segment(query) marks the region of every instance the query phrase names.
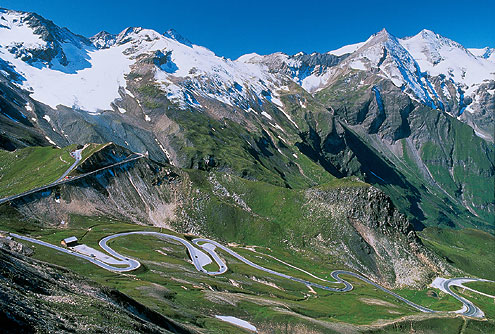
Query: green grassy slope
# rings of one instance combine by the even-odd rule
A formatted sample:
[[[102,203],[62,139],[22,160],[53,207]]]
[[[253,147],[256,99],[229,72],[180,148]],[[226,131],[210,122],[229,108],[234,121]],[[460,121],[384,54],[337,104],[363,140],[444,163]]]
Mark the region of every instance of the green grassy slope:
[[[290,189],[264,182],[247,180],[242,178],[218,173],[211,174],[196,170],[188,170],[193,185],[201,191],[199,195],[191,194],[190,205],[186,210],[191,217],[196,220],[207,234],[216,236],[225,240],[233,240],[267,247],[273,243],[279,244],[284,239],[290,244],[305,248],[305,242],[320,233],[332,240],[345,237],[336,235],[330,236],[331,232],[329,227],[338,223],[328,217],[311,218],[305,206],[306,200],[305,189]],[[329,190],[337,188],[356,187],[365,188],[370,186],[354,177],[339,179],[334,178],[330,181],[317,187],[316,189]],[[239,205],[234,199],[238,195],[244,203]],[[196,209],[197,203],[201,203],[202,212],[198,213]],[[211,182],[212,177],[221,182]],[[215,196],[204,195],[213,193],[220,196]],[[229,196],[222,195],[229,192]],[[243,208],[244,204],[248,209]]]
[[[50,147],[30,147],[21,149],[11,152],[0,150],[0,197],[4,197],[17,194],[40,186],[48,184],[54,181],[59,177],[73,164],[74,160],[69,153],[74,150],[77,145],[72,145],[61,149]]]
[[[41,186],[50,184],[59,178],[75,161],[69,154],[76,149],[76,144],[61,148],[49,147],[29,147],[16,150],[12,152],[0,150],[0,198],[21,193]],[[83,164],[85,160],[109,144],[96,144],[92,143],[87,145],[81,154],[82,158],[78,165]],[[74,168],[70,175],[77,173]]]
[[[470,283],[465,283],[464,285],[473,289],[490,295],[495,296],[495,282],[468,282]]]
[[[338,323],[343,322],[358,325],[370,324],[380,319],[391,321],[417,312],[394,298],[352,277],[344,277],[353,283],[355,289],[348,293],[334,293],[316,289],[314,293],[304,285],[258,271],[221,252],[221,256],[226,259],[230,270],[225,274],[217,277],[206,276],[196,271],[189,261],[184,247],[177,243],[146,236],[130,236],[113,240],[109,245],[117,251],[140,260],[144,266],[134,272],[123,274],[112,273],[86,262],[41,246],[34,246],[36,258],[63,266],[105,285],[115,288],[160,313],[185,323],[189,323],[216,333],[221,333],[220,328],[227,332],[231,327],[208,318],[216,314],[236,316],[251,322],[256,326],[272,327],[301,324],[324,332],[322,324]],[[116,232],[138,230],[158,230],[157,228],[140,226],[101,217],[92,217],[73,216],[67,229],[42,229],[28,221],[20,221],[14,212],[8,212],[3,208],[1,229],[27,234],[57,245],[65,237],[75,235],[84,243],[96,249],[102,237]],[[316,279],[285,265],[264,254],[275,256],[301,268],[325,277],[336,268],[329,263],[316,260],[317,254],[299,252],[274,245],[269,248],[259,248],[257,253],[238,247],[232,247],[247,258],[266,267],[313,281]],[[397,290],[398,293],[412,300],[440,310],[454,310],[460,307],[458,302],[446,295],[431,296],[424,291]],[[165,229],[165,233],[177,234]]]
[[[227,260],[229,272],[218,277],[209,277],[197,272],[189,262],[185,250],[181,245],[146,236],[131,236],[114,240],[110,244],[117,251],[139,259],[144,264],[138,271],[121,275],[109,272],[86,262],[41,246],[35,246],[36,258],[69,268],[84,276],[125,293],[162,314],[209,331],[230,333],[237,329],[210,317],[219,314],[235,315],[263,328],[275,328],[300,325],[308,329],[329,332],[326,326],[345,323],[361,326],[373,324],[378,321],[395,321],[401,317],[417,315],[417,311],[365,283],[349,278],[356,287],[353,291],[343,294],[316,290],[315,293],[303,285],[255,270],[224,253],[220,255]],[[304,189],[291,189],[259,181],[252,181],[219,172],[209,173],[195,169],[187,171],[195,190],[190,200],[197,205],[205,204],[201,209],[202,218],[209,234],[240,243],[235,249],[252,261],[282,272],[313,281],[313,278],[292,268],[284,266],[269,255],[276,257],[322,277],[327,277],[332,270],[348,268],[315,250],[305,246],[306,241],[319,233],[336,240],[345,239],[345,235],[331,235],[332,231],[325,229],[329,221],[310,220],[303,216]],[[91,247],[98,248],[98,241],[106,235],[126,231],[159,229],[101,217],[72,216],[67,228],[45,228],[43,224],[23,218],[11,207],[4,205],[0,207],[0,229],[30,235],[57,245],[64,238],[74,235]],[[455,265],[470,273],[488,278],[493,277],[493,258],[488,256],[486,246],[494,239],[489,234],[473,230],[453,230],[425,229],[421,235],[426,245],[448,259]],[[440,292],[433,294],[426,290],[401,289],[396,292],[413,301],[431,308],[445,311],[458,309],[460,305],[456,300]],[[352,177],[340,179],[332,178],[316,188],[324,191],[341,187],[354,188],[367,188],[368,184]],[[258,245],[256,253],[240,246]],[[242,201],[236,200],[234,194],[242,194]],[[209,201],[201,202],[201,196],[210,197]],[[218,186],[211,178],[216,178],[222,181]],[[241,208],[247,205],[255,214]],[[450,320],[445,323],[446,328],[453,324]],[[290,241],[289,248],[283,239]],[[433,328],[437,325],[431,319]]]
[[[494,185],[495,179],[495,151],[493,145],[478,137],[470,126],[444,113],[414,103],[388,81],[362,72],[352,70],[345,73],[337,80],[315,94],[315,99],[333,111],[344,127],[349,127],[349,135],[340,135],[340,141],[327,127],[328,122],[316,122],[314,126],[322,154],[346,175],[367,174],[365,180],[383,189],[393,200],[395,205],[415,222],[415,226],[472,227],[493,232],[495,209]],[[382,91],[382,108],[378,107],[373,91],[376,86]],[[374,172],[378,177],[369,176]]]
[[[473,275],[487,279],[495,280],[495,237],[488,233],[473,229],[454,230],[452,229],[427,228],[419,233],[419,235],[425,245],[447,260],[451,264]]]

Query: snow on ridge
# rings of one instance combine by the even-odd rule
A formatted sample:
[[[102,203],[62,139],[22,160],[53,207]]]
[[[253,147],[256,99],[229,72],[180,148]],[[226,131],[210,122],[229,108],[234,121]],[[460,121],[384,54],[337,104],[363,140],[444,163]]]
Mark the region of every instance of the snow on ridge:
[[[389,79],[398,87],[404,90],[411,98],[435,109],[438,108],[443,109],[443,102],[428,77],[445,76],[447,81],[452,82],[465,96],[471,96],[480,84],[486,80],[495,79],[495,63],[475,55],[456,42],[425,29],[415,36],[398,39],[384,30],[375,35],[346,58],[343,63],[354,69],[366,71],[377,67],[381,71],[377,74]],[[445,92],[444,83],[441,89]]]
[[[348,45],[343,46],[335,50],[329,51],[328,54],[331,54],[337,56],[341,56],[345,54],[349,54],[354,52],[356,51],[368,42],[374,37],[370,36],[366,41]]]
[[[13,11],[0,11],[0,45],[3,47],[18,45],[28,48],[33,48],[46,46],[46,42],[40,38],[40,36],[34,33],[32,28],[22,23],[27,14]]]
[[[195,45],[188,45],[166,38],[164,39],[168,45],[167,50],[171,50],[170,60],[177,66],[177,70],[173,73],[173,77],[187,78],[189,85],[194,87],[194,92],[205,98],[212,98],[231,106],[237,106],[245,109],[249,108],[250,92],[261,98],[263,96],[269,100],[264,94],[276,89],[278,85],[278,79],[267,71],[266,65],[256,61],[263,57],[255,54],[246,55],[234,61],[230,59],[216,56],[211,50]],[[184,105],[200,105],[191,101],[192,94],[189,90],[172,82],[170,74],[158,70],[155,75],[155,79],[168,94],[169,98]]]
[[[35,34],[31,28],[20,19],[26,13],[10,12],[8,16],[3,13],[2,24],[10,28],[0,28],[0,58],[12,64],[17,73],[25,79],[20,85],[25,89],[33,92],[31,97],[54,108],[58,105],[62,105],[94,113],[104,110],[111,110],[111,103],[119,97],[118,88],[126,86],[125,76],[138,55],[159,50],[166,50],[170,52],[170,59],[176,67],[173,77],[189,78],[213,82],[218,92],[213,95],[219,99],[223,96],[225,101],[232,105],[234,101],[229,98],[229,90],[235,87],[240,91],[237,95],[247,96],[247,92],[242,92],[242,87],[249,84],[258,95],[264,90],[272,90],[274,86],[267,83],[274,78],[268,78],[265,71],[259,65],[233,61],[222,57],[218,57],[209,49],[184,42],[177,34],[167,36],[150,29],[136,28],[127,28],[117,35],[99,34],[100,41],[92,40],[95,46],[82,49],[80,45],[59,41],[62,49],[73,62],[62,65],[56,57],[50,66],[33,66],[18,58],[10,52],[7,47],[20,40],[30,47],[43,47],[47,44]],[[167,79],[173,74],[157,69],[156,78],[160,80],[163,87],[168,87],[171,82]],[[177,86],[173,85],[166,91],[177,98]],[[183,91],[181,99],[193,97]]]
[[[385,44],[394,60],[396,67],[389,67],[389,74],[392,80],[397,87],[401,87],[405,83],[422,102],[427,104],[431,104],[431,98],[424,84],[426,79],[422,77],[420,67],[410,53],[401,45],[399,40],[394,37],[387,39]]]
[[[95,47],[99,49],[106,48],[107,48],[115,44],[117,35],[111,34],[105,31],[100,31],[100,32],[90,38],[90,40]]]
[[[272,115],[270,115],[264,111],[262,111],[261,114],[270,120],[272,120],[274,119],[270,116]]]
[[[457,83],[470,87],[476,84],[480,84],[485,80],[494,78],[495,68],[495,64],[485,59],[476,56],[458,43],[428,30],[424,30],[414,36],[398,40],[408,51],[413,57],[419,65],[422,71],[428,72],[432,76],[445,75],[453,80]]]
[[[260,55],[256,53],[248,53],[250,54],[245,54],[236,59],[235,62],[248,63],[258,63],[262,62],[264,56]]]
[[[58,147],[54,141],[52,139],[45,135],[45,138],[50,144]]]
[[[163,34],[164,36],[175,40],[176,41],[180,43],[188,46],[192,46],[193,43],[179,33],[174,29],[172,28]]]
[[[13,68],[22,79],[16,84],[31,92],[31,97],[54,108],[60,104],[70,107],[75,107],[92,112],[105,109],[110,109],[110,104],[118,95],[118,87],[124,83],[123,75],[128,69],[128,64],[122,64],[124,60],[109,49],[100,52],[82,37],[74,35],[67,30],[42,24],[47,33],[53,34],[52,38],[59,38],[49,45],[34,30],[26,19],[31,18],[30,13],[2,10],[0,14],[0,55],[1,59],[11,64]],[[52,48],[59,53],[48,62],[42,61],[34,58],[30,50],[37,49],[43,50],[47,48]],[[10,52],[12,44],[17,47],[15,53]],[[28,57],[29,63],[23,60],[24,56]],[[19,56],[19,49],[23,57]],[[38,21],[35,16],[35,25]]]
[[[171,100],[182,105],[201,106],[201,98],[215,99],[232,107],[236,106],[246,110],[251,107],[249,101],[253,95],[259,98],[259,104],[267,100],[283,109],[283,105],[275,93],[287,78],[270,72],[271,65],[285,64],[293,72],[290,78],[311,94],[325,85],[333,74],[333,70],[313,71],[312,67],[305,67],[301,60],[279,52],[265,56],[253,53],[244,55],[235,60],[219,57],[209,49],[193,44],[171,29],[163,35],[151,29],[130,27],[115,35],[102,32],[91,38],[93,45],[86,45],[85,39],[60,28],[62,40],[67,33],[68,40],[57,41],[69,61],[63,65],[57,57],[52,60],[49,66],[32,66],[8,51],[10,46],[19,45],[26,49],[46,47],[47,43],[22,20],[28,13],[0,10],[0,58],[9,63],[23,79],[17,85],[32,92],[31,97],[54,108],[63,105],[86,111],[94,114],[103,110],[111,110],[111,103],[120,96],[118,92],[120,87],[126,87],[125,75],[130,72],[130,67],[139,55],[160,51],[167,55],[167,64],[174,69],[156,68],[155,79]],[[426,104],[432,105],[432,98],[439,98],[424,73],[434,76],[443,74],[460,84],[468,96],[483,80],[495,77],[494,49],[466,49],[459,44],[425,29],[413,37],[397,39],[384,30],[372,36],[366,41],[345,46],[327,53],[336,56],[350,54],[342,64],[361,70],[368,70],[372,67],[380,67],[380,75],[389,78],[398,87],[408,86],[413,95]],[[384,47],[390,52],[382,61]]]
[[[23,76],[26,80],[22,82],[22,88],[32,91],[31,98],[46,104],[55,109],[59,105],[63,105],[92,112],[110,109],[110,102],[119,97],[118,88],[125,85],[124,75],[129,72],[129,66],[133,63],[122,54],[123,48],[114,48],[89,52],[89,61],[90,66],[71,74],[46,67],[37,68],[19,59],[4,49],[0,48],[1,58],[8,61],[14,65],[17,72]]]
[[[317,91],[327,82],[328,78],[329,75],[324,75],[318,76],[320,75],[311,74],[303,79],[300,83],[301,87],[307,91],[308,92],[313,93]]]
[[[485,47],[483,48],[468,48],[467,50],[471,52],[474,56],[481,58],[486,59],[492,62],[495,62],[495,48]]]
[[[403,47],[398,39],[391,35],[385,29],[374,35],[363,45],[344,61],[352,68],[359,70],[368,70],[371,68],[380,68],[379,75],[389,79],[399,88],[408,88],[414,97],[426,104],[431,106],[432,102],[431,98],[424,84],[425,78],[423,78],[419,67],[412,55]]]

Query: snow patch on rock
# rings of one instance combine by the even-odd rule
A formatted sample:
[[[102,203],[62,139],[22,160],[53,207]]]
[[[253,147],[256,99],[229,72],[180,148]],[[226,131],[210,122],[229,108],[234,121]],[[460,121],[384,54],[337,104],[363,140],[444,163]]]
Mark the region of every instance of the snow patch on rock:
[[[235,325],[249,330],[255,332],[257,332],[257,328],[248,322],[244,320],[231,316],[225,316],[215,315],[216,318],[221,320]]]

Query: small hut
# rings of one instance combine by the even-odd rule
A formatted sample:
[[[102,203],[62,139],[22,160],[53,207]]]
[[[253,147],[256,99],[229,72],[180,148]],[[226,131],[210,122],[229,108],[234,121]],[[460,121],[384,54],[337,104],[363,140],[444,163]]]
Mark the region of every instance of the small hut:
[[[61,244],[66,247],[76,246],[78,240],[75,236],[71,236],[73,237],[66,238],[61,241]]]

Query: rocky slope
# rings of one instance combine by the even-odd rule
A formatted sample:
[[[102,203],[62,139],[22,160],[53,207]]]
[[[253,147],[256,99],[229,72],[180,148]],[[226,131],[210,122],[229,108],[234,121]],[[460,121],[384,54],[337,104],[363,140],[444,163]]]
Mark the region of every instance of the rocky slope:
[[[488,188],[493,186],[494,164],[494,150],[493,145],[474,135],[471,129],[448,115],[434,111],[416,103],[405,95],[388,80],[367,77],[350,71],[342,79],[317,93],[319,97],[336,114],[337,126],[331,129],[316,122],[313,130],[318,136],[309,149],[313,152],[332,164],[344,175],[365,173],[367,182],[378,184],[394,198],[404,198],[396,202],[419,226],[437,223],[455,225],[456,219],[451,216],[463,216],[456,223],[462,225],[465,221],[472,221],[477,227],[488,226],[494,212],[493,199]],[[428,208],[428,202],[438,202],[439,198],[443,203],[438,204],[446,217],[439,217]],[[346,93],[348,84],[358,85],[363,82],[358,94],[350,96]],[[395,186],[401,190],[393,194],[390,188]],[[477,191],[475,184],[481,185],[482,191]],[[486,188],[481,184],[488,180]]]
[[[170,30],[163,34],[136,26],[116,34],[102,32],[90,38],[77,35],[35,14],[0,9],[0,148],[13,151],[19,147],[113,142],[89,156],[71,175],[81,175],[123,160],[136,151],[145,156],[16,200],[0,207],[0,216],[28,227],[32,223],[38,229],[70,230],[77,220],[105,219],[164,227],[180,232],[206,236],[222,242],[281,249],[310,259],[308,266],[324,263],[327,268],[349,268],[391,288],[425,286],[433,276],[460,273],[424,246],[415,231],[428,226],[473,227],[493,232],[495,211],[493,126],[495,71],[492,49],[473,50],[425,29],[415,36],[399,39],[384,30],[359,43],[325,53],[299,54],[245,55],[236,60],[225,59]],[[3,304],[0,317],[17,331],[52,330],[154,332],[172,328],[188,331],[114,291],[105,290],[68,272],[26,258],[10,251],[30,252],[14,242],[0,239],[0,258]],[[219,280],[203,286],[206,296],[241,296],[239,291],[227,293],[234,283]],[[241,281],[248,286],[241,297],[249,300],[255,293],[250,284],[266,284],[246,276]],[[98,309],[97,319],[74,306],[73,302]],[[116,315],[120,327],[112,327],[105,322],[105,318]],[[184,276],[183,268],[172,279]]]
[[[154,162],[144,158],[110,168],[84,178],[80,179],[33,194],[16,200],[12,204],[27,217],[33,218],[53,226],[58,226],[70,223],[70,214],[90,215],[105,215],[142,224],[150,224],[158,226],[168,226],[170,220],[174,219],[175,199],[173,191],[173,186],[178,176],[175,168]],[[131,152],[120,147],[110,144],[87,159],[78,167],[74,175],[90,172],[113,164],[126,158]]]
[[[305,195],[308,202],[304,207],[308,210],[307,217],[312,221],[318,221],[315,217],[328,219],[339,223],[320,225],[320,232],[311,241],[311,246],[331,257],[341,258],[349,266],[357,271],[368,272],[377,280],[392,286],[416,286],[431,279],[433,275],[444,274],[448,273],[447,265],[424,247],[406,217],[398,212],[390,200],[384,193],[373,187],[356,187],[327,190],[315,189],[308,190]],[[334,236],[341,235],[340,239]],[[346,254],[344,258],[340,254]]]
[[[91,333],[104,331],[108,333],[196,333],[196,331],[182,326],[149,309],[130,298],[116,291],[101,286],[63,268],[55,266],[29,258],[22,254],[32,253],[32,250],[13,241],[2,238],[0,240],[0,306],[0,316],[2,332],[7,333],[25,333],[72,332]]]
[[[175,259],[170,263],[141,258],[144,269],[126,275],[106,273],[102,275],[99,269],[81,262],[69,263],[49,252],[44,256],[87,275],[79,275],[69,270],[21,255],[32,253],[31,247],[0,237],[0,284],[2,330],[7,333],[32,332],[59,332],[72,331],[81,332],[138,333],[203,333],[218,332],[239,333],[244,331],[211,318],[213,314],[239,312],[239,316],[255,324],[259,333],[376,333],[403,331],[412,327],[418,332],[429,333],[462,326],[488,333],[493,327],[493,320],[476,321],[445,315],[411,315],[398,318],[401,314],[411,314],[411,310],[391,298],[385,298],[374,289],[366,289],[358,283],[354,292],[344,295],[319,293],[314,295],[298,285],[287,284],[287,280],[260,279],[256,273],[240,271],[233,260],[228,263],[235,269],[224,277],[208,277],[189,269],[190,264],[178,265]],[[369,325],[351,325],[346,321],[330,321],[322,318],[322,314],[348,317],[347,310],[340,311],[342,307],[349,308],[349,296],[352,303],[350,308],[366,309],[360,313],[375,313],[377,308],[386,319]],[[168,257],[187,260],[182,248],[172,244],[157,243],[159,250],[167,250]],[[321,194],[326,194],[323,202],[348,194],[339,190],[329,191],[319,188],[317,201],[321,200]],[[116,285],[137,300],[130,298],[111,288],[101,286],[84,277],[91,276],[110,286]],[[394,221],[404,224],[397,230],[408,229],[404,220],[399,217],[387,220],[385,225],[392,226]],[[382,209],[371,207],[363,210],[368,213],[373,212],[380,218]],[[151,310],[160,309],[165,300],[166,318]],[[371,198],[384,196],[372,189],[368,193]],[[36,248],[35,256],[42,256],[44,248]],[[173,321],[169,319],[168,307],[173,307]],[[271,248],[259,247],[260,254],[267,252]],[[316,309],[303,307],[312,302]],[[26,225],[24,220],[23,225],[30,231],[37,230]],[[158,277],[160,284],[149,282]],[[258,316],[260,309],[264,311],[262,317]],[[383,225],[381,231],[387,231]],[[155,275],[163,271],[164,275]]]

